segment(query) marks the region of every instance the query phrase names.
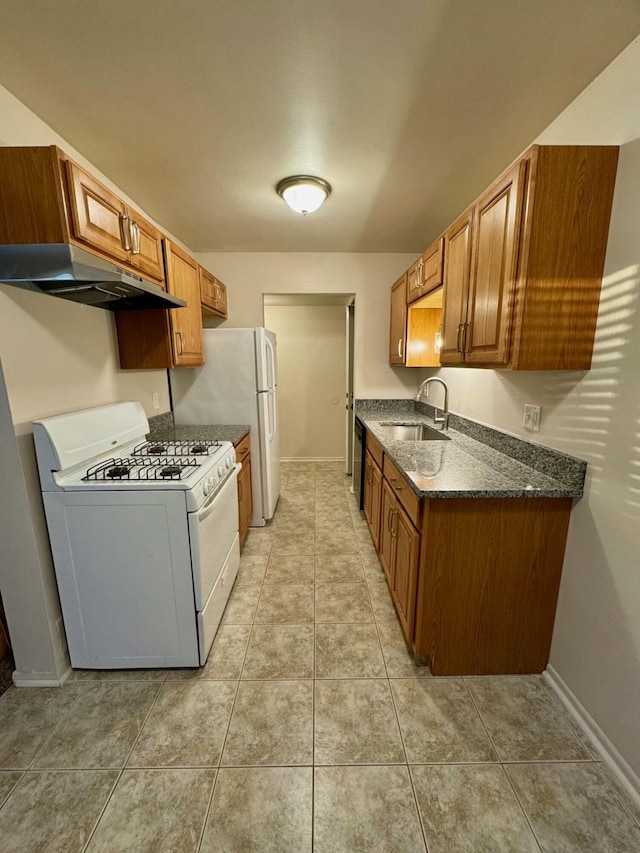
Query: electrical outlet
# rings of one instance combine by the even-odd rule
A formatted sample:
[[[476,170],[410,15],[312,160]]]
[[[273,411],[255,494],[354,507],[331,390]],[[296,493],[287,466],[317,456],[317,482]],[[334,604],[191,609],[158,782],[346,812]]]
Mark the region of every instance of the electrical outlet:
[[[541,412],[541,407],[533,404],[524,404],[523,423],[523,427],[528,430],[537,432],[540,428]]]
[[[160,406],[159,401],[159,397],[158,392],[153,392],[152,397],[152,401],[153,409],[155,410],[159,410]]]

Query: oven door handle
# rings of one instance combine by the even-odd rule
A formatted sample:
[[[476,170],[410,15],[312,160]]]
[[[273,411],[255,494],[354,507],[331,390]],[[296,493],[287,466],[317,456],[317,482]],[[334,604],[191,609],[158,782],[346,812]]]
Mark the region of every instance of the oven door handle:
[[[236,480],[239,472],[243,466],[239,463],[236,463],[225,480],[223,482],[222,486],[216,490],[216,492],[210,496],[197,513],[197,517],[199,522],[203,521],[215,509],[215,505],[223,490],[231,479]]]

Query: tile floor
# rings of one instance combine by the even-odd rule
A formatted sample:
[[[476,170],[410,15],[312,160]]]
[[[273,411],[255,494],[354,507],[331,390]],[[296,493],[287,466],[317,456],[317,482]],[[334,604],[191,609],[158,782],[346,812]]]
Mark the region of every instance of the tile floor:
[[[407,652],[368,529],[347,490],[348,482],[337,463],[284,464],[282,494],[275,521],[267,529],[251,531],[243,552],[240,574],[207,666],[200,671],[77,673],[62,689],[10,690],[0,698],[0,846],[3,851],[230,851],[349,853],[366,851],[506,853],[584,851],[619,853],[640,851],[640,812],[614,782],[539,677],[435,678],[414,663]]]

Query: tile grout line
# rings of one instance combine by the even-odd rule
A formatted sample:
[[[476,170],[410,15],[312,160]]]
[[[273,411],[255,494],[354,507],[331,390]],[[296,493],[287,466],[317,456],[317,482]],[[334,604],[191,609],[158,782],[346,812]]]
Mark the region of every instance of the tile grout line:
[[[166,678],[161,682],[158,690],[151,704],[130,750],[127,755],[108,796],[105,803],[98,816],[83,848],[85,852],[91,843],[93,838],[126,768],[129,760],[147,723],[160,694],[166,681]]]
[[[604,765],[604,761],[593,761],[596,771],[600,777],[612,792],[617,800],[634,824],[640,829],[640,811],[637,817],[627,805],[625,801],[600,765]]]
[[[25,772],[34,769],[33,764],[41,753],[49,743],[59,728],[69,715],[87,689],[89,685],[82,685],[77,697],[72,703],[65,714],[61,718],[52,730],[30,761],[25,769]],[[57,689],[64,689],[64,684],[61,688]]]
[[[222,768],[222,761],[230,727],[237,700],[243,672],[253,632],[257,610],[264,585],[264,578],[267,572],[273,545],[273,540],[267,556],[267,564],[263,578],[260,587],[260,592],[250,627],[248,639],[245,648],[238,674],[235,693],[223,741],[220,750],[220,754],[217,768],[211,791],[205,811],[199,838],[198,842],[195,849],[195,853],[199,853],[203,842],[216,789],[219,783],[220,775]]]
[[[535,841],[542,852],[543,848],[539,840],[527,813],[505,768],[504,763],[485,722],[483,717],[467,682],[467,679],[463,677],[462,681],[484,729],[498,759],[500,767],[512,791]]]

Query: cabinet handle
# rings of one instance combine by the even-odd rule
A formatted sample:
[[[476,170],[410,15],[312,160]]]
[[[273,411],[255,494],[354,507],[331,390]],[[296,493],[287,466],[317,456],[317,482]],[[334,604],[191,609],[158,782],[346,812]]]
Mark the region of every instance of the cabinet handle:
[[[179,344],[179,350],[178,355],[183,355],[183,344],[182,333],[178,331],[177,333],[176,331],[176,338]]]
[[[398,340],[397,353],[398,357],[402,359],[404,358],[404,340],[405,339],[401,338]]]
[[[458,325],[457,334],[456,350],[459,352],[463,352],[461,343],[461,339],[464,328],[464,324],[462,323]]]
[[[421,289],[423,285],[423,262],[421,261],[419,265],[418,272],[418,288]]]
[[[242,501],[243,492],[242,491],[242,482],[238,481],[238,502]]]
[[[131,251],[131,224],[129,216],[124,213],[119,213],[120,225],[121,243],[124,251]]]
[[[470,350],[471,328],[472,324],[470,323],[465,323],[464,326],[463,347],[463,351],[466,355]]]
[[[244,457],[249,452],[248,448],[244,448],[241,453],[241,457]]]
[[[373,470],[371,466],[372,465],[369,465],[367,471],[367,482],[370,487],[373,483]]]
[[[132,251],[133,254],[140,254],[140,233],[138,224],[133,220],[131,223],[132,238],[132,242],[133,246]]]
[[[393,509],[390,507],[388,511],[387,527],[390,533],[393,535],[392,526],[392,519]]]
[[[397,511],[394,509],[391,510],[392,515],[391,524],[391,534],[393,538],[395,538],[397,534],[397,532],[394,528],[393,522],[393,518],[397,515]]]

